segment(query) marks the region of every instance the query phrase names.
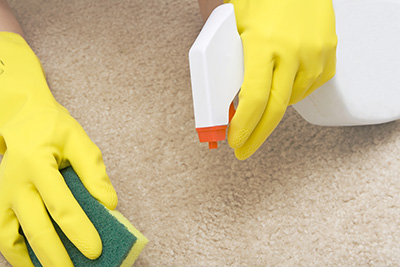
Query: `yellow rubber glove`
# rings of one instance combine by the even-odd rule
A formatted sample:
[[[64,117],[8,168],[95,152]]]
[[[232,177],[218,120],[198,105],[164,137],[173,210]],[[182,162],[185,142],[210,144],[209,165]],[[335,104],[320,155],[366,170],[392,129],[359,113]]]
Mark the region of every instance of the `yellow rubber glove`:
[[[102,253],[102,244],[98,233],[69,190],[58,170],[69,165],[73,167],[90,193],[109,209],[115,209],[117,202],[117,195],[106,173],[100,150],[89,138],[83,129],[53,97],[49,89],[39,60],[21,36],[14,33],[0,32],[0,153],[4,155],[0,167],[0,250],[6,259],[14,266],[28,267],[33,265],[29,257],[23,236],[19,232],[20,226],[43,266],[48,267],[73,265],[49,218],[49,213],[66,235],[85,256],[91,259],[97,258]]]
[[[301,100],[334,76],[336,63],[336,50],[337,38],[335,30],[335,19],[332,0],[233,0],[228,2],[234,5],[238,30],[242,40],[244,52],[244,79],[239,96],[239,103],[236,113],[231,122],[228,133],[228,141],[238,159],[246,159],[258,149],[280,122],[288,106]]]

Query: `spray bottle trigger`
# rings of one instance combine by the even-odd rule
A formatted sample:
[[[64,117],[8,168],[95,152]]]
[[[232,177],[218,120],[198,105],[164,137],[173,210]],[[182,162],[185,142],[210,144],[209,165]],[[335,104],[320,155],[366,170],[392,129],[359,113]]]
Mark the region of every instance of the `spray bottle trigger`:
[[[230,123],[236,111],[234,105],[234,104],[232,101],[229,108],[229,123]]]

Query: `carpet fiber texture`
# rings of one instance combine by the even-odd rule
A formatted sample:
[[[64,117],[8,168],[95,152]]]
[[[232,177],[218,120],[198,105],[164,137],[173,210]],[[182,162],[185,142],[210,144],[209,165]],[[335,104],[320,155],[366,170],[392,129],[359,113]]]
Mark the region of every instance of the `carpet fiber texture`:
[[[188,61],[188,51],[203,25],[196,0],[147,1],[67,0],[9,0],[25,31],[28,41],[43,63],[51,89],[56,99],[68,109],[102,151],[108,172],[119,196],[119,209],[150,241],[136,262],[136,266],[400,266],[400,121],[376,126],[352,127],[319,127],[308,124],[290,107],[282,122],[260,149],[247,161],[238,161],[226,142],[222,142],[217,150],[210,151],[207,144],[200,144],[195,129]],[[0,254],[0,267],[9,266]]]

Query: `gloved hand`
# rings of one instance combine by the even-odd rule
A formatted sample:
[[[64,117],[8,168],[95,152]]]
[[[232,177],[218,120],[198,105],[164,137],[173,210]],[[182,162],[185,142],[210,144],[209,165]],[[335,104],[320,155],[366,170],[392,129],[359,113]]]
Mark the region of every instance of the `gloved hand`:
[[[246,159],[256,151],[276,127],[282,118],[288,106],[301,100],[334,76],[336,63],[336,50],[337,38],[335,30],[335,19],[332,0],[234,0],[228,1],[234,5],[238,31],[242,39],[244,56],[244,79],[239,96],[239,104],[235,115],[230,123],[228,134],[228,141],[238,159]]]
[[[0,167],[0,250],[8,261],[14,266],[28,267],[33,265],[29,257],[23,236],[19,233],[20,227],[43,266],[48,267],[73,265],[50,220],[49,213],[66,235],[85,256],[91,259],[97,258],[102,253],[102,244],[98,233],[69,190],[58,170],[69,165],[73,167],[90,193],[109,209],[115,209],[117,202],[117,195],[106,173],[100,150],[89,138],[83,129],[53,97],[48,87],[40,62],[22,37],[14,33],[0,32],[0,153],[4,155]]]

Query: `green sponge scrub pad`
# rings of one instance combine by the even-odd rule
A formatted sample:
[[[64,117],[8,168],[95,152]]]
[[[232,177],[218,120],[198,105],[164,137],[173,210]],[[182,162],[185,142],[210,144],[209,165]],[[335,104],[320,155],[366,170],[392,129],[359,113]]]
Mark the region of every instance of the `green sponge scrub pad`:
[[[107,209],[94,198],[90,194],[86,189],[79,178],[71,167],[67,167],[61,171],[66,183],[76,199],[91,221],[97,230],[101,238],[103,245],[103,250],[101,256],[95,260],[91,260],[85,257],[67,238],[57,224],[53,221],[54,226],[70,257],[74,265],[78,267],[115,267],[119,266],[124,267],[131,267],[148,241],[121,213]],[[34,266],[42,266],[27,241],[28,246],[28,250]]]

